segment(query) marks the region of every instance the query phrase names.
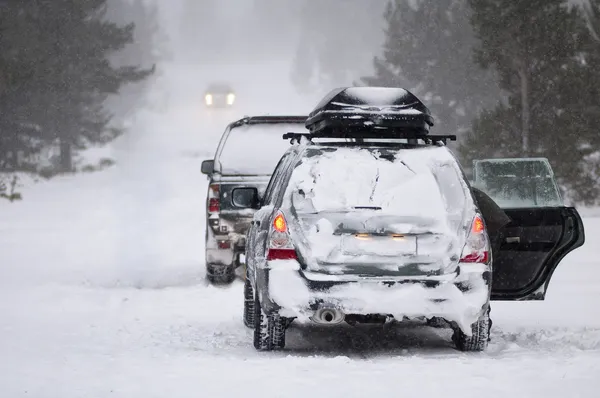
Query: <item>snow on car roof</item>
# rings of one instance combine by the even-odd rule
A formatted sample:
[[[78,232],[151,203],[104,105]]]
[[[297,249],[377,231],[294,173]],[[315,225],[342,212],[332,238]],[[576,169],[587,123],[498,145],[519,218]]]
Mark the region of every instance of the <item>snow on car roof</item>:
[[[346,94],[366,104],[375,105],[391,105],[400,102],[408,106],[417,103],[418,100],[411,93],[404,89],[400,88],[376,87],[350,87],[345,90]]]

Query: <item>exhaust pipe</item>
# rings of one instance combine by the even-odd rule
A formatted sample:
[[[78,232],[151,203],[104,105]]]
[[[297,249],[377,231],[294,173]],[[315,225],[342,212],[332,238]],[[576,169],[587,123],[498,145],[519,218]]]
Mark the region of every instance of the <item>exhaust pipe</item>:
[[[319,308],[315,313],[311,319],[315,323],[323,325],[334,325],[343,322],[345,318],[345,314],[341,311],[335,308]]]

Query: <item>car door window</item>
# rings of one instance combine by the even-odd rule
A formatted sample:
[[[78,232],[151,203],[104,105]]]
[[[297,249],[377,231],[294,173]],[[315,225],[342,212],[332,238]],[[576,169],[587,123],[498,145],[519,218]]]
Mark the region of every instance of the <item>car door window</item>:
[[[510,223],[502,229],[498,246],[492,252],[492,300],[544,300],[546,290],[553,272],[565,255],[584,243],[584,230],[582,221],[575,208],[564,206],[552,169],[547,159],[541,158],[525,158],[523,159],[492,159],[478,160],[474,162],[474,181],[472,185],[489,195],[502,209],[510,219]]]
[[[487,194],[502,208],[530,208],[563,206],[561,195],[549,162],[544,158],[524,158],[522,159],[497,159],[475,160],[474,165],[474,180],[473,185]]]
[[[282,173],[285,165],[286,165],[286,160],[290,157],[290,153],[286,153],[280,160],[275,168],[267,187],[265,193],[263,201],[263,206],[273,204],[273,193],[277,185],[277,181],[279,177]]]
[[[280,207],[282,204],[288,184],[298,155],[296,153],[295,156],[290,157],[287,162],[282,168],[282,172],[278,178],[273,194],[273,203],[276,207]]]

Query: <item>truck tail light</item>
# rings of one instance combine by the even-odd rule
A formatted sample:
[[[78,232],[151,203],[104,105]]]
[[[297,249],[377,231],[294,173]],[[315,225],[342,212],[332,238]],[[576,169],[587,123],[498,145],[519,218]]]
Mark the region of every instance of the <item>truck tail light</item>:
[[[216,213],[220,212],[220,202],[219,195],[220,191],[219,186],[218,184],[212,184],[209,186],[208,197],[208,212],[211,213]]]
[[[208,209],[209,213],[218,213],[220,210],[220,202],[218,198],[210,198],[209,201]]]
[[[217,247],[222,250],[231,249],[231,241],[227,240],[218,240],[217,243]]]

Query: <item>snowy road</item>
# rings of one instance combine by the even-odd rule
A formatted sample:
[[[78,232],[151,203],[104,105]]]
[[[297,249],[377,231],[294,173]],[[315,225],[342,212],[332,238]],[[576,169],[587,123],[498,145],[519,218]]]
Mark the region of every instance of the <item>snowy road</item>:
[[[242,325],[242,284],[238,281],[226,289],[209,286],[204,282],[203,253],[203,217],[206,180],[199,172],[201,160],[212,150],[215,141],[194,131],[185,135],[176,125],[173,130],[148,133],[143,139],[117,143],[114,150],[119,165],[105,172],[64,178],[26,188],[24,202],[0,206],[0,397],[259,397],[358,397],[384,395],[475,397],[597,397],[600,386],[600,318],[597,307],[600,300],[600,217],[585,217],[587,244],[567,257],[556,272],[545,302],[495,303],[493,309],[494,326],[489,351],[479,354],[462,354],[453,349],[447,331],[404,325],[385,330],[380,327],[351,329],[295,328],[290,332],[288,351],[280,353],[256,353],[251,344],[251,332]]]

